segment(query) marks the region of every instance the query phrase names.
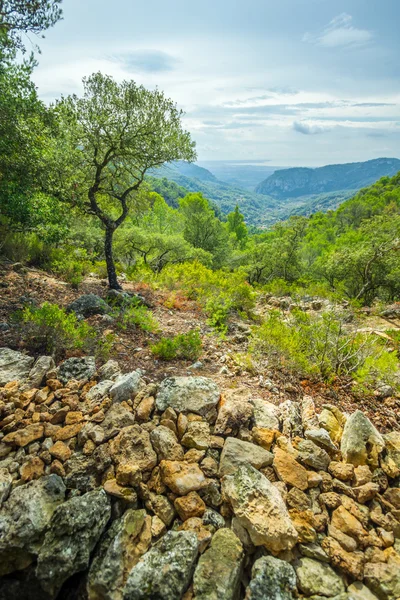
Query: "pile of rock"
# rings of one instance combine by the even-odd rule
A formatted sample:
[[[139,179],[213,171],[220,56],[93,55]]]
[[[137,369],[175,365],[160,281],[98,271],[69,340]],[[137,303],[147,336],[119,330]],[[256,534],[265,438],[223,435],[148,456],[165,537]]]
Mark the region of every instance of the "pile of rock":
[[[360,410],[348,417],[329,404],[317,416],[312,398],[284,402],[278,407],[243,390],[220,391],[212,380],[202,377],[178,377],[166,379],[159,385],[144,383],[140,370],[122,375],[117,363],[110,361],[97,371],[91,359],[68,359],[56,370],[50,359],[42,356],[35,364],[25,356],[17,381],[4,379],[16,375],[18,356],[3,351],[2,384],[0,401],[0,598],[79,598],[93,600],[185,599],[208,600],[288,600],[295,598],[350,600],[397,600],[400,596],[400,432],[381,435]]]

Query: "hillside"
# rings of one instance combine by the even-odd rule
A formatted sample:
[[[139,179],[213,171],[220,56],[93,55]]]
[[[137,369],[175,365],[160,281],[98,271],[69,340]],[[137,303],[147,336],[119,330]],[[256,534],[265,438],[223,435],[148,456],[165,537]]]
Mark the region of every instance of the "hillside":
[[[379,158],[368,162],[330,165],[314,169],[306,168],[296,168],[284,169],[274,173],[256,187],[256,193],[264,194],[281,200],[314,194],[319,194],[345,190],[356,190],[371,184],[382,177],[395,175],[400,169],[400,160],[393,158]]]

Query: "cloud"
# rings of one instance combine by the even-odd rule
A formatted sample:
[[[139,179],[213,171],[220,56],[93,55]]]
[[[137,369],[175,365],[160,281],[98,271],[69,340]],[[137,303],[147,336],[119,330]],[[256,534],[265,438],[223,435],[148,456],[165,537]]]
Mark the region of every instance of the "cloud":
[[[306,121],[294,121],[292,126],[294,130],[302,134],[307,135],[314,135],[324,133],[330,130],[330,128],[324,126],[316,125]]]
[[[150,50],[138,50],[127,53],[117,55],[112,57],[113,62],[117,62],[126,70],[132,72],[146,72],[150,73],[165,72],[174,70],[178,62],[178,59],[162,51],[149,49]]]
[[[303,41],[328,48],[364,46],[373,39],[373,34],[371,31],[354,27],[352,16],[346,13],[342,13],[330,21],[323,31],[317,34],[306,33],[303,37]]]

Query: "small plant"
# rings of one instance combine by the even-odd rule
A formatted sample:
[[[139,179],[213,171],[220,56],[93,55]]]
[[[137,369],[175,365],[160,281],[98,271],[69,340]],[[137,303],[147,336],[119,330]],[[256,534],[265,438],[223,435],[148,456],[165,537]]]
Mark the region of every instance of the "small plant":
[[[158,322],[154,317],[152,313],[147,307],[139,305],[135,299],[132,300],[124,304],[116,314],[116,326],[121,330],[125,331],[130,328],[138,328],[144,331],[152,333],[156,332],[159,328]]]
[[[155,344],[151,348],[152,353],[157,357],[163,360],[185,359],[190,360],[197,360],[201,353],[202,342],[200,334],[198,330],[192,330],[187,333],[178,335],[172,338],[163,337]]]
[[[96,333],[94,329],[83,321],[79,321],[74,313],[67,314],[65,310],[57,305],[46,302],[40,307],[26,306],[17,318],[21,324],[21,335],[28,349],[37,352],[46,352],[58,358],[64,355],[67,350],[77,350],[88,351],[93,349],[96,344]]]

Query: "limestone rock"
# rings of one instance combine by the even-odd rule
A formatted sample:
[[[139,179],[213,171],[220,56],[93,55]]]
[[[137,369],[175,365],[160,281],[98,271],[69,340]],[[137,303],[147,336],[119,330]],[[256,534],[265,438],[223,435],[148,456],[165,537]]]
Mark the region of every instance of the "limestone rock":
[[[380,600],[397,600],[400,596],[400,574],[399,565],[395,563],[367,563],[365,566],[365,577],[364,582]]]
[[[249,401],[249,393],[247,389],[226,392],[222,393],[217,420],[214,427],[214,433],[217,435],[229,435],[236,434],[240,428],[248,426],[250,420],[253,415],[253,406]]]
[[[0,348],[0,387],[3,386],[12,381],[22,381],[28,377],[32,366],[34,362],[34,358],[8,348]]]
[[[105,380],[114,380],[121,373],[119,365],[117,361],[113,359],[109,360],[103,365],[98,370],[100,381]]]
[[[53,358],[50,356],[40,356],[36,361],[29,373],[28,377],[26,381],[23,386],[23,389],[27,389],[38,388],[41,386],[46,375],[49,371],[55,368],[55,364]]]
[[[24,447],[33,442],[42,438],[44,434],[44,426],[39,423],[34,423],[27,426],[26,428],[17,430],[17,431],[10,433],[3,438],[3,442],[11,445],[20,447]]]
[[[307,470],[298,462],[296,460],[292,454],[277,447],[275,447],[274,452],[273,466],[280,480],[284,482],[305,491],[308,487],[308,483]]]
[[[94,294],[90,293],[81,296],[68,305],[67,312],[74,312],[78,316],[84,317],[84,318],[99,314],[106,314],[111,310],[107,303],[100,297]]]
[[[174,505],[177,512],[182,521],[195,517],[202,517],[206,509],[206,505],[199,495],[195,492],[191,492],[186,496],[180,497],[175,500]]]
[[[330,458],[327,452],[312,441],[299,438],[295,438],[292,442],[295,449],[297,450],[299,462],[320,471],[326,471],[330,462]]]
[[[109,391],[114,384],[113,380],[103,380],[95,385],[87,392],[86,397],[85,406],[89,411],[96,407],[107,395]]]
[[[9,496],[11,490],[12,484],[13,479],[7,468],[0,468],[0,508]]]
[[[66,360],[58,367],[57,372],[58,379],[65,384],[74,379],[77,380],[89,380],[94,374],[96,370],[95,359],[92,355],[82,358],[73,357]]]
[[[273,458],[273,454],[258,446],[249,442],[242,441],[236,438],[228,437],[226,440],[222,451],[219,470],[220,477],[236,472],[237,467],[243,464],[249,464],[258,469],[272,464]]]
[[[376,596],[362,583],[357,581],[351,584],[348,588],[348,592],[350,596],[350,600],[378,600],[377,596]]]
[[[220,398],[220,394],[217,385],[210,379],[203,377],[173,377],[164,379],[160,386],[156,399],[156,406],[159,411],[165,411],[169,406],[178,412],[193,413],[205,416],[211,409],[215,408]]]
[[[178,442],[175,434],[168,428],[162,425],[155,428],[150,434],[151,443],[157,454],[159,461],[164,460],[174,460],[179,461],[183,460],[184,450]]]
[[[300,407],[299,403],[288,400],[279,405],[280,413],[280,418],[282,422],[282,434],[290,438],[296,436],[301,436],[303,432]]]
[[[141,378],[142,372],[139,368],[138,370],[122,375],[118,376],[115,382],[109,390],[109,394],[114,402],[120,402],[130,399],[140,391],[144,384]]]
[[[204,421],[193,421],[189,422],[186,431],[181,440],[182,445],[188,448],[194,448],[200,450],[207,450],[211,444],[210,427],[208,423]]]
[[[381,435],[364,414],[360,411],[355,411],[347,420],[343,432],[341,443],[341,449],[343,460],[356,466],[363,465],[369,465],[373,467],[377,467],[379,463],[379,455],[385,447],[385,441]]]
[[[145,510],[130,510],[126,511],[121,518],[113,522],[111,526],[102,539],[98,547],[89,571],[87,588],[89,600],[122,600],[124,588],[130,571],[149,547],[151,542],[151,518],[147,515]]]
[[[340,443],[341,438],[343,433],[343,428],[344,422],[340,418],[340,416],[336,414],[331,410],[324,408],[321,412],[319,416],[319,425],[323,428],[328,432],[330,437],[334,443]]]
[[[301,414],[302,424],[304,431],[308,429],[315,429],[319,428],[319,423],[313,399],[311,396],[304,396],[301,405]]]
[[[327,451],[336,452],[338,449],[336,445],[333,442],[329,435],[328,431],[323,428],[316,429],[309,429],[305,431],[305,435],[306,439],[313,441],[317,445],[321,447]]]
[[[212,538],[211,545],[200,558],[194,576],[194,591],[196,600],[236,600],[240,579],[243,556],[243,547],[236,535],[229,529],[223,528],[217,531]]]
[[[255,426],[268,429],[279,430],[280,428],[279,415],[279,411],[277,407],[273,404],[262,399],[254,399],[250,401],[253,406],[254,415],[253,417]]]
[[[149,433],[136,424],[125,428],[114,438],[110,441],[110,449],[112,457],[117,464],[130,463],[137,466],[142,471],[150,471],[157,465],[157,456],[150,441]]]
[[[96,490],[78,497],[74,497],[58,507],[53,515],[38,556],[36,574],[44,590],[51,594],[56,595],[65,581],[75,573],[85,570],[89,566],[90,555],[99,539],[109,519],[111,511],[109,500],[103,490]]]
[[[196,463],[188,463],[184,462],[163,460],[160,464],[160,470],[162,481],[175,493],[182,496],[187,494],[192,491],[197,491],[203,488],[207,485],[207,481],[202,471]]]
[[[223,495],[230,504],[235,515],[240,523],[248,532],[252,541],[255,546],[263,546],[273,553],[278,553],[284,550],[290,550],[296,543],[298,537],[297,532],[291,521],[284,502],[279,492],[267,478],[250,465],[240,465],[234,474],[225,476],[222,482]]]
[[[112,405],[109,410],[105,413],[105,417],[101,424],[101,427],[104,433],[103,441],[107,441],[114,437],[123,429],[135,424],[135,419],[134,414],[123,405],[118,403]]]
[[[148,600],[152,598],[160,600],[176,600],[182,597],[190,583],[198,553],[198,544],[196,535],[192,532],[182,531],[176,532],[170,531],[164,536],[148,551],[132,569],[128,578],[124,593],[124,600]]]
[[[344,592],[345,588],[343,581],[333,570],[328,564],[305,557],[299,560],[296,568],[297,580],[299,589],[307,596],[317,595],[331,598]]]
[[[400,432],[396,431],[393,431],[389,433],[384,435],[384,439],[386,447],[386,455],[381,461],[382,468],[389,477],[394,478],[400,476]]]
[[[296,574],[293,568],[289,563],[271,556],[262,557],[255,561],[252,570],[252,577],[246,592],[246,600],[264,600],[268,597],[268,600],[292,600],[294,597],[292,593],[296,588]]]

